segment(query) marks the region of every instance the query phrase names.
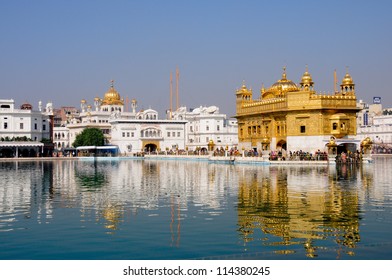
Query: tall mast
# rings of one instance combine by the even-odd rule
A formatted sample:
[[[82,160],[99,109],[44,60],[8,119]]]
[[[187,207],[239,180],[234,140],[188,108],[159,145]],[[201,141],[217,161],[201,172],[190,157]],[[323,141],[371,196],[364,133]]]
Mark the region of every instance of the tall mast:
[[[172,98],[173,92],[173,76],[171,71],[170,74],[170,112],[169,119],[173,118],[172,117],[172,113],[173,109],[172,106],[173,100],[172,102],[173,96]]]
[[[176,71],[176,111],[179,107],[179,71],[177,66]]]
[[[334,71],[334,92],[337,93],[338,92],[337,89],[337,81],[336,68]]]

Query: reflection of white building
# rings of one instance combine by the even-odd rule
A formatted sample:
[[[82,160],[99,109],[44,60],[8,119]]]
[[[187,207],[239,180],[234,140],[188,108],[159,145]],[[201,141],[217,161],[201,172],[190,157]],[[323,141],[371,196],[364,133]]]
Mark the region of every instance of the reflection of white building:
[[[56,128],[54,138],[57,148],[66,147],[71,147],[77,136],[80,133],[86,128],[91,127],[99,128],[103,131],[107,144],[118,145],[121,154],[131,154],[141,152],[153,152],[157,150],[174,149],[185,149],[185,125],[186,121],[172,120],[160,120],[157,111],[151,109],[136,111],[137,103],[134,98],[131,102],[131,112],[124,111],[124,101],[114,87],[113,82],[102,99],[97,96],[94,100],[94,105],[89,105],[84,98],[81,102],[81,111],[78,118],[75,117],[69,120],[66,128]]]
[[[201,107],[188,111],[187,111],[186,107],[181,107],[172,113],[172,118],[176,120],[185,120],[189,122],[186,125],[186,135],[187,133],[186,144],[190,150],[194,150],[198,147],[206,149],[209,143],[214,143],[214,148],[230,148],[238,145],[238,129],[237,120],[232,118],[227,118],[226,115],[219,112],[219,108],[215,106],[205,107]]]

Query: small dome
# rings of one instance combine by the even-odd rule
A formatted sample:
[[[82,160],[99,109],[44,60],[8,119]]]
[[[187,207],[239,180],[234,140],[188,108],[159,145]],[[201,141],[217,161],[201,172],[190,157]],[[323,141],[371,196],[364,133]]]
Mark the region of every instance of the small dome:
[[[240,89],[237,90],[237,94],[250,94],[252,93],[252,89],[248,89],[245,84],[245,81],[243,81],[243,83]]]
[[[301,84],[300,82],[301,86],[307,85],[312,86],[314,85],[312,84],[314,84],[311,76],[309,72],[308,73],[308,69],[307,68],[301,79]]]
[[[354,85],[353,79],[352,78],[349,73],[346,73],[345,77],[343,78],[341,86],[350,86]]]
[[[102,105],[122,105],[124,104],[123,99],[122,101],[120,95],[114,88],[113,82],[112,80],[110,89],[106,92],[102,101]]]
[[[21,105],[20,109],[25,110],[32,110],[32,108],[33,108],[31,104],[27,103],[25,103]]]

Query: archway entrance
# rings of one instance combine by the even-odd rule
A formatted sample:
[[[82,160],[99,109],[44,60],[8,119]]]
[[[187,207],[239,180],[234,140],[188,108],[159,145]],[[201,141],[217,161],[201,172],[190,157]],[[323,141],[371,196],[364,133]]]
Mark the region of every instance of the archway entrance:
[[[285,150],[286,152],[287,148],[287,144],[285,140],[280,140],[277,144],[276,146],[277,150]]]
[[[339,156],[342,152],[346,153],[348,152],[355,153],[357,149],[356,149],[357,147],[355,143],[344,143],[337,146],[337,153]]]
[[[149,143],[144,146],[144,151],[147,152],[156,152],[157,148],[157,145],[152,143]]]

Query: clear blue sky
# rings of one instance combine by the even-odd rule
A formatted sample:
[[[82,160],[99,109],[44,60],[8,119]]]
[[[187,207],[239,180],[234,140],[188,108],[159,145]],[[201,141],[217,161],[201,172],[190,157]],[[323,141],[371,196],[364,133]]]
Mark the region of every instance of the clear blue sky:
[[[53,101],[55,107],[66,106],[79,106],[82,97],[92,103],[95,96],[102,97],[109,87],[111,78],[115,80],[115,86],[122,97],[137,98],[140,109],[155,108],[163,116],[165,109],[169,108],[169,84],[170,71],[175,78],[176,66],[180,71],[180,104],[192,108],[200,106],[213,105],[219,106],[221,112],[231,115],[235,114],[235,91],[245,81],[258,97],[262,82],[267,88],[281,77],[283,65],[287,67],[287,77],[298,84],[307,64],[315,84],[316,91],[333,92],[333,72],[336,68],[340,84],[347,67],[356,84],[357,98],[371,103],[373,96],[382,96],[383,107],[392,107],[392,94],[390,85],[392,57],[392,18],[390,14],[392,1],[299,1],[242,0],[238,1],[200,0],[176,1],[120,0],[112,1],[92,0],[42,1],[0,0],[0,98],[14,98],[18,105],[28,100],[36,109],[38,101]]]

